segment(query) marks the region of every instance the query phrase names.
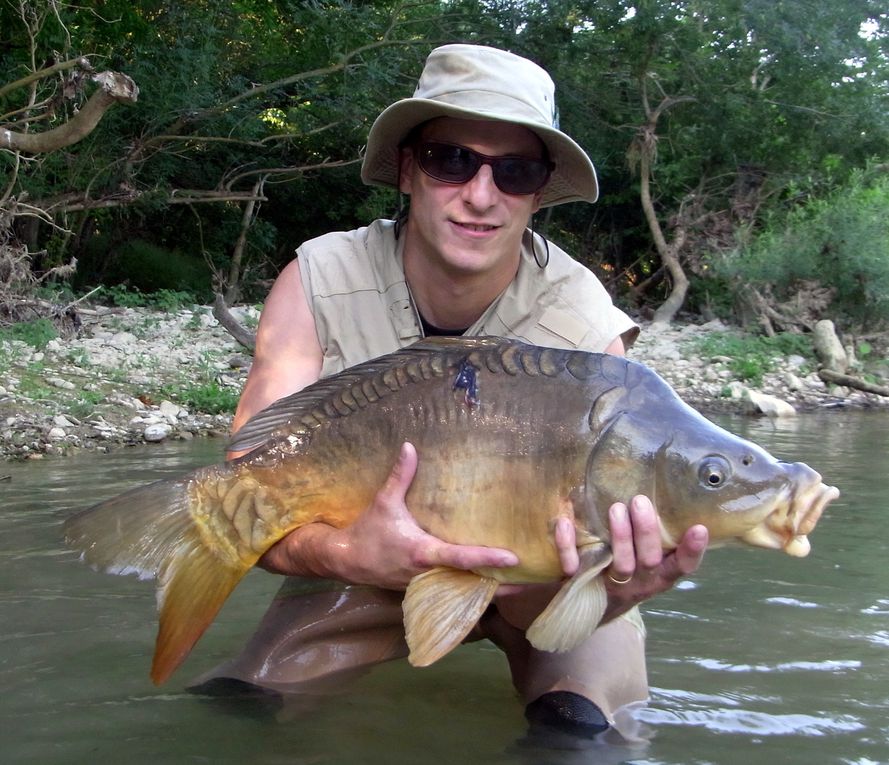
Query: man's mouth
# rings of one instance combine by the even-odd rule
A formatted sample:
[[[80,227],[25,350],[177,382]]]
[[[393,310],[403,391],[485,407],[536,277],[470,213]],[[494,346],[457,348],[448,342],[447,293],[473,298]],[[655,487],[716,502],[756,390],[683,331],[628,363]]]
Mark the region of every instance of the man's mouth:
[[[458,226],[469,231],[482,233],[496,229],[497,226],[486,224],[481,224],[465,223],[455,222]]]

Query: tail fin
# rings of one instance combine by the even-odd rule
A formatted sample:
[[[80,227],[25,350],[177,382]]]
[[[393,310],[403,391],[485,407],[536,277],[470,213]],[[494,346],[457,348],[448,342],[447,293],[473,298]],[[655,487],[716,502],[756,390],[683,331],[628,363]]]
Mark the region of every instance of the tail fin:
[[[190,513],[187,486],[193,476],[173,481],[160,481],[126,493],[81,512],[67,520],[64,526],[66,541],[72,547],[81,551],[83,559],[95,568],[113,574],[137,574],[140,579],[158,578],[157,600],[160,617],[151,677],[156,684],[164,682],[180,664],[212,621],[228,596],[249,568],[248,562],[224,560],[208,547]]]

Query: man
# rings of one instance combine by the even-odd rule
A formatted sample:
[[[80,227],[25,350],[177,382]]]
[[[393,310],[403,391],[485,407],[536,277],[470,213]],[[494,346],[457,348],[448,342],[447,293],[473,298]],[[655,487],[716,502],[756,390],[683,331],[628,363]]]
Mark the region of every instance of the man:
[[[447,45],[430,53],[414,96],[391,105],[372,125],[362,172],[364,182],[395,187],[410,198],[410,210],[399,222],[376,221],[367,228],[327,235],[304,244],[276,281],[262,313],[253,365],[235,417],[235,431],[263,407],[323,377],[433,334],[504,335],[543,345],[622,354],[639,331],[590,272],[526,227],[540,207],[578,200],[595,201],[598,191],[594,168],[584,151],[555,125],[554,87],[548,75],[533,63],[510,53],[480,46]],[[267,552],[261,564],[273,572],[315,579],[315,587],[287,583],[241,656],[210,674],[205,690],[230,680],[280,692],[406,654],[400,610],[402,591],[412,577],[439,564],[464,569],[513,565],[517,560],[511,551],[451,544],[424,533],[413,519],[404,499],[418,465],[415,449],[408,443],[372,504],[345,530],[314,523],[295,531]],[[556,591],[557,585],[502,588],[472,637],[489,637],[506,652],[515,684],[524,699],[529,720],[590,737],[608,728],[618,708],[647,697],[643,629],[635,604],[665,589],[698,567],[707,541],[706,528],[692,527],[674,553],[663,557],[655,510],[645,497],[636,497],[609,509],[614,559],[606,578],[609,600],[605,623],[583,645],[563,655],[535,651],[523,632]],[[578,568],[573,522],[561,519],[554,538],[567,577]]]

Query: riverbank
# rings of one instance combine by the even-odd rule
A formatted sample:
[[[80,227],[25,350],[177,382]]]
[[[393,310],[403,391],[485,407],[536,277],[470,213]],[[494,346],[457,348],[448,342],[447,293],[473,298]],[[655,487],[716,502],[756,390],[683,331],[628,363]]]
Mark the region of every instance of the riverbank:
[[[0,339],[0,459],[24,459],[89,450],[103,451],[126,444],[227,435],[231,421],[230,408],[245,382],[251,358],[217,322],[208,306],[163,313],[141,308],[97,308],[80,315],[81,327],[69,337],[34,343],[34,338]],[[705,324],[680,324],[663,329],[647,324],[629,356],[657,370],[677,391],[682,398],[705,413],[730,412],[767,413],[774,417],[827,408],[886,407],[889,401],[879,396],[828,386],[815,374],[813,361],[801,355],[778,356],[756,384],[738,379],[731,356],[701,355],[703,341],[735,331],[716,321]],[[259,320],[255,308],[235,308],[235,317],[250,327]]]

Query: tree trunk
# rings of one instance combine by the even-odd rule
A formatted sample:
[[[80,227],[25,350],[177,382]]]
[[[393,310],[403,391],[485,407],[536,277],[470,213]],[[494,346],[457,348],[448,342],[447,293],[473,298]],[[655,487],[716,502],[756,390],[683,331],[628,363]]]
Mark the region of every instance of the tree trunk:
[[[685,229],[680,227],[676,230],[672,243],[667,242],[655,211],[650,191],[650,154],[643,150],[640,160],[641,204],[658,253],[672,280],[671,292],[666,301],[655,311],[654,322],[669,324],[683,305],[688,290],[689,282],[678,256],[686,237]]]
[[[233,249],[228,275],[226,282],[224,298],[227,304],[233,304],[238,301],[240,294],[240,281],[243,257],[246,246],[248,232],[254,219],[254,215],[257,199],[261,193],[266,178],[262,176],[255,183],[251,193],[251,197],[247,202],[244,209],[241,226],[237,240]]]
[[[642,84],[642,99],[647,121],[636,133],[628,155],[638,161],[640,177],[640,195],[642,208],[658,253],[672,280],[671,292],[667,299],[655,312],[653,321],[669,324],[683,304],[689,287],[689,281],[680,262],[679,254],[685,243],[687,233],[684,226],[677,224],[672,242],[668,244],[657,216],[651,194],[651,174],[656,155],[657,140],[656,129],[661,114],[676,104],[694,99],[687,97],[665,97],[655,109],[650,109],[644,78]]]
[[[826,382],[852,388],[886,397],[889,396],[889,387],[870,383],[862,379],[828,369],[823,369],[818,372],[819,377]]]

